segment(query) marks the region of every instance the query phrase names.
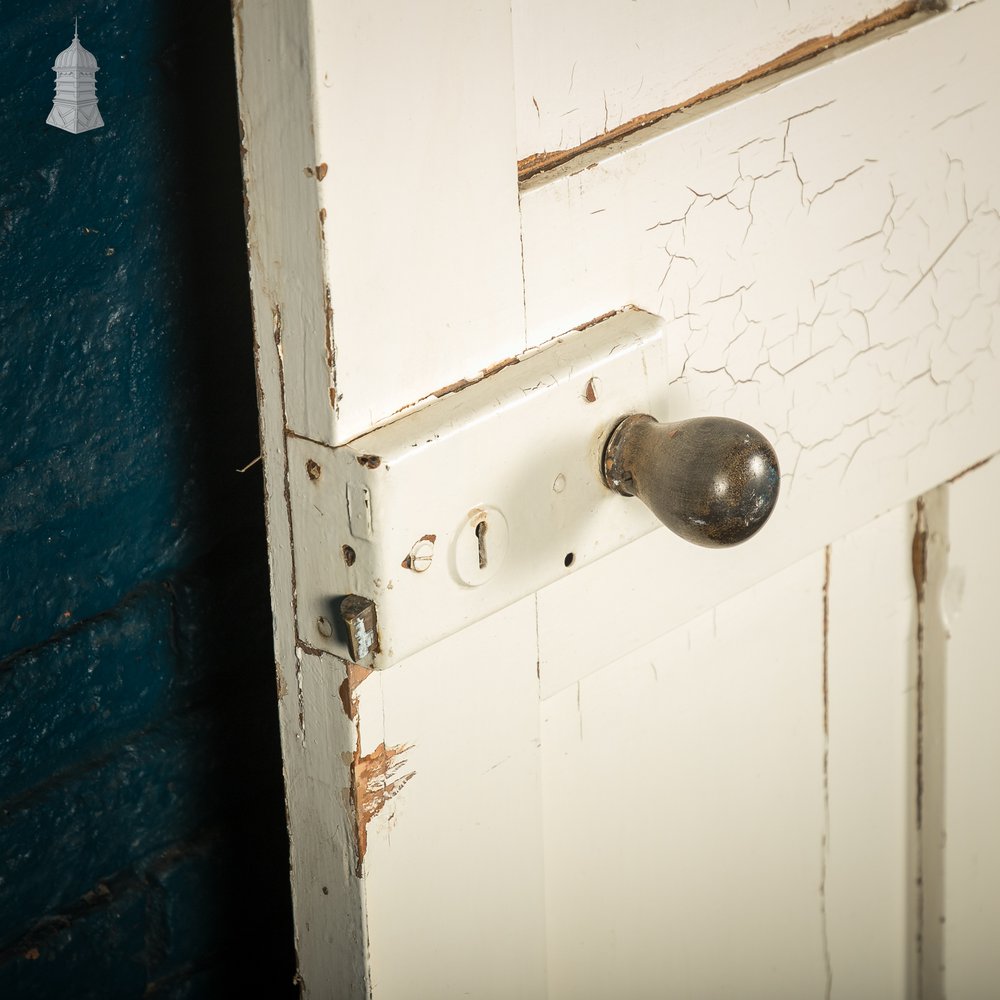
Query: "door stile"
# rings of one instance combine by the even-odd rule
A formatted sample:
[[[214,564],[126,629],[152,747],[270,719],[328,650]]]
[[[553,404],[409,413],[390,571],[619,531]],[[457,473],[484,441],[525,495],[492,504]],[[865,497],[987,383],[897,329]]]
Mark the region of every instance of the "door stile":
[[[1000,974],[1000,953],[996,946],[996,932],[1000,922],[1000,861],[996,847],[996,832],[1000,819],[1000,796],[996,774],[1000,751],[1000,662],[996,640],[996,611],[1000,582],[1000,537],[994,525],[1000,487],[1000,463],[995,456],[957,476],[933,493],[941,495],[935,511],[927,497],[927,587],[924,603],[924,620],[923,859],[923,1000],[970,1000],[995,993]]]
[[[310,105],[308,3],[290,2],[277,5],[238,2],[233,9],[243,148],[246,217],[254,320],[254,341],[264,475],[280,737],[283,756],[298,973],[304,996],[369,996],[363,913],[363,886],[353,873],[352,819],[339,794],[349,783],[342,761],[352,748],[353,729],[339,711],[338,687],[344,675],[344,665],[301,648],[295,634],[295,593],[287,483],[286,348],[287,328],[324,330],[322,252],[314,221],[319,211],[315,189],[292,180],[313,157],[307,109]],[[322,380],[328,378],[320,364],[311,369]],[[283,69],[281,88],[274,85],[279,65]],[[315,290],[312,296],[299,294],[303,286]]]
[[[525,348],[509,3],[457,7],[443,2],[364,9],[352,4],[243,0],[234,9],[271,570],[281,736],[284,757],[299,974],[305,997],[448,995],[545,996],[545,942],[535,601],[532,597],[387,671],[375,674],[315,649],[296,613],[296,571],[292,548],[291,493],[304,477],[289,474],[287,440],[293,434],[333,447]],[[306,559],[341,558],[305,542]]]

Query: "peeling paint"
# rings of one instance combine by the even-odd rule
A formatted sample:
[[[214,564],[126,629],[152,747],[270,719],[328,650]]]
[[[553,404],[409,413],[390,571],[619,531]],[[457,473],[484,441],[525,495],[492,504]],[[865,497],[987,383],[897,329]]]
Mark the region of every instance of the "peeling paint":
[[[928,533],[926,511],[926,503],[924,497],[918,497],[916,503],[916,525],[911,546],[911,566],[918,606],[918,611],[924,600],[927,576],[927,555]],[[921,623],[918,616],[918,646],[921,638]],[[918,826],[919,824],[919,809],[918,811]]]
[[[303,746],[305,745],[306,734],[305,719],[305,704],[304,681],[302,670],[302,651],[296,647],[295,654],[295,673],[298,702],[298,736]]]
[[[324,338],[327,364],[332,374],[334,363],[333,322],[334,311],[332,304],[332,299],[330,287],[328,283],[324,283]]]
[[[278,385],[278,400],[281,411],[281,427],[287,431],[287,416],[285,406],[285,383],[282,344],[283,331],[281,305],[271,301],[270,306]],[[283,462],[279,473],[282,479],[284,506],[289,526],[291,522],[291,499],[290,472],[286,432],[282,436]],[[304,713],[300,653],[296,648],[295,676],[299,693],[298,736],[303,742],[305,737]],[[258,395],[258,403],[263,413],[265,403],[261,372],[261,354],[258,326],[255,322],[254,356],[256,364]],[[291,561],[291,611],[292,621],[297,620],[297,601],[294,556],[292,552]],[[280,665],[281,653],[276,649],[276,669],[278,673],[279,700],[287,691],[287,685]],[[264,461],[265,495],[269,502],[271,492],[270,485],[272,473],[269,468],[269,461]],[[272,518],[269,503],[266,509],[269,537],[272,529]]]
[[[400,745],[388,747],[383,741],[369,754],[361,756],[360,724],[354,756],[347,756],[346,761],[350,766],[350,783],[349,795],[355,819],[356,851],[356,874],[360,879],[363,874],[363,865],[367,847],[367,831],[369,823],[382,811],[385,806],[415,775],[415,770],[400,774],[405,763],[402,754],[411,749],[413,745]]]
[[[818,55],[830,48],[861,37],[879,28],[907,18],[928,7],[919,0],[907,0],[883,12],[858,22],[837,35],[829,34],[802,42],[778,56],[738,77],[715,85],[681,102],[638,116],[573,147],[529,155],[518,161],[518,179],[522,182],[540,173],[568,162],[579,155],[623,138],[645,127],[661,121],[671,115],[732,91],[743,85],[797,65]]]
[[[520,359],[516,357],[509,357],[484,370],[476,377],[472,379],[462,379],[434,391],[431,395],[436,398],[440,398],[462,390],[487,378],[508,366],[519,363]]]
[[[953,484],[965,476],[983,467],[998,456],[992,455],[979,461],[964,469],[946,481],[949,485]]]

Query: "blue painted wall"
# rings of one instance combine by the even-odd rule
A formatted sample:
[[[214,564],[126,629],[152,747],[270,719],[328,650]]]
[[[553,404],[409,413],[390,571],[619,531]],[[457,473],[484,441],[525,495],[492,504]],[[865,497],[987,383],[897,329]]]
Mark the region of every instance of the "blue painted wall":
[[[6,0],[0,7],[0,256],[0,998],[222,997],[250,986],[269,997],[294,996],[292,940],[259,467],[237,473],[258,451],[230,14],[227,0]],[[76,13],[82,42],[99,59],[98,97],[106,128],[75,136],[43,124],[53,101],[53,58],[70,43]]]

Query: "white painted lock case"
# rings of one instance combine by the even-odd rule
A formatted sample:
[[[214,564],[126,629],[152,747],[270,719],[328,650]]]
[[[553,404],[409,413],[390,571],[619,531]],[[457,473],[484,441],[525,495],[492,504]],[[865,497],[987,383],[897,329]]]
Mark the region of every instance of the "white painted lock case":
[[[624,413],[647,412],[664,419],[667,383],[661,320],[638,309],[626,309],[572,332],[511,361],[489,375],[336,449],[293,436],[288,443],[293,524],[297,625],[300,642],[376,668],[386,667],[652,530],[659,523],[642,505],[624,503],[600,481],[600,453],[608,433]],[[356,633],[359,608],[366,607],[371,629]],[[340,606],[347,596],[361,600],[351,604],[350,630]]]

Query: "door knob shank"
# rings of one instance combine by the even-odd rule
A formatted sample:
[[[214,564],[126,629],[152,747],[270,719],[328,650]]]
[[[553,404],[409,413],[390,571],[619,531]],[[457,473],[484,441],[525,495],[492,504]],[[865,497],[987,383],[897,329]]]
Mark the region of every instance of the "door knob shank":
[[[639,497],[667,527],[690,542],[709,547],[731,546],[747,540],[764,525],[774,508],[778,493],[780,474],[775,450],[762,434],[749,425],[728,418],[706,417],[665,424],[646,414],[634,414],[621,419],[608,438],[603,453],[602,473],[606,486],[622,495]]]

